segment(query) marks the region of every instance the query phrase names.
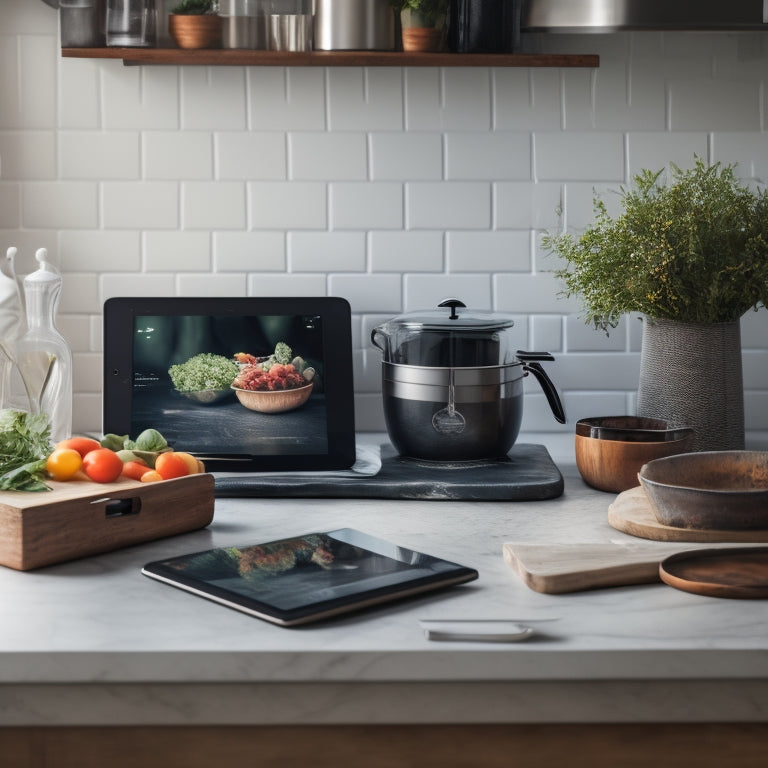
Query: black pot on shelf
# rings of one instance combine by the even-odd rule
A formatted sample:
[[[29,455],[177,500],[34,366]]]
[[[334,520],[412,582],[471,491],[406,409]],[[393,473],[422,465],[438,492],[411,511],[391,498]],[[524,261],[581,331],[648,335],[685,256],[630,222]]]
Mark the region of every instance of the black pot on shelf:
[[[516,53],[520,47],[520,37],[522,0],[450,0],[449,13],[448,46],[451,51],[457,53]]]
[[[386,425],[391,442],[401,455],[435,461],[466,461],[492,459],[506,456],[518,436],[523,414],[523,378],[532,372],[541,385],[556,419],[564,424],[565,416],[557,391],[538,361],[554,359],[549,353],[514,351],[511,329],[515,323],[509,316],[468,310],[460,300],[447,299],[434,311],[409,313],[396,317],[373,329],[371,342],[382,351],[382,391]]]

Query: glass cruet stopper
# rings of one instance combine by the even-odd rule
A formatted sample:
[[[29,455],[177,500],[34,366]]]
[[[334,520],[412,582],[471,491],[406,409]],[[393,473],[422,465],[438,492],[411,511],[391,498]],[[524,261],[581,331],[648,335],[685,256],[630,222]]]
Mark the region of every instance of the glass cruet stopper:
[[[23,281],[26,307],[27,331],[19,340],[17,362],[26,386],[33,413],[45,413],[51,421],[51,440],[55,443],[71,436],[72,414],[72,353],[67,342],[55,327],[55,319],[62,283],[61,275],[48,258],[47,249],[41,248],[35,254],[39,269],[25,277]]]

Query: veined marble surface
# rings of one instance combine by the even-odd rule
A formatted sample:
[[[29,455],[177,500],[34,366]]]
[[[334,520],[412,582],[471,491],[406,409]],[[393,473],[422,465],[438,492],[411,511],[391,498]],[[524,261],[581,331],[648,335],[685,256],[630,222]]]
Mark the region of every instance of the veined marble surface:
[[[637,541],[607,525],[607,508],[615,496],[588,489],[572,467],[562,467],[566,490],[558,500],[528,502],[460,502],[365,500],[217,499],[214,522],[204,530],[30,572],[0,568],[0,725],[118,723],[506,722],[669,719],[686,720],[768,720],[768,601],[705,598],[656,584],[550,596],[530,590],[502,559],[504,541],[553,542]],[[240,545],[349,526],[409,547],[478,568],[479,580],[438,593],[301,628],[280,628],[149,579],[139,569],[148,561],[218,546]],[[425,639],[421,619],[507,619],[532,623],[537,635],[523,643],[436,642]]]

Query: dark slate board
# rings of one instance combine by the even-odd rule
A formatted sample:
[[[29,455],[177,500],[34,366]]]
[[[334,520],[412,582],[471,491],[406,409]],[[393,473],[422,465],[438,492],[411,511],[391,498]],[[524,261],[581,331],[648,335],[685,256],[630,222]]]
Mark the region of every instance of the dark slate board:
[[[555,498],[563,493],[563,478],[544,445],[516,444],[505,458],[484,462],[433,462],[404,458],[396,454],[390,444],[385,444],[381,450],[382,462],[380,471],[376,475],[355,477],[291,477],[247,475],[215,478],[215,493],[217,497],[375,498],[433,500],[539,500]]]

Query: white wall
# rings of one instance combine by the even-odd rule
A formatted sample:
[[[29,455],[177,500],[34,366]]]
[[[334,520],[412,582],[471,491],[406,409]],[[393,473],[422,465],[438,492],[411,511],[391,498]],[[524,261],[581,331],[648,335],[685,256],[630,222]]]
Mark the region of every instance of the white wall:
[[[382,429],[378,353],[368,342],[370,328],[380,320],[457,295],[474,308],[490,308],[515,315],[520,348],[547,349],[558,356],[547,368],[564,396],[570,424],[557,426],[536,383],[528,382],[523,429],[528,436],[569,445],[575,419],[588,415],[633,412],[639,362],[640,322],[629,318],[607,338],[584,325],[575,303],[560,298],[551,270],[559,264],[537,251],[537,230],[558,226],[555,210],[562,205],[568,226],[579,229],[591,221],[593,188],[609,195],[641,168],[691,164],[694,152],[709,160],[736,164],[742,178],[768,180],[768,33],[651,33],[551,37],[539,42],[544,50],[601,54],[599,69],[125,67],[119,61],[60,59],[56,12],[38,0],[0,0],[0,247],[19,246],[22,272],[29,270],[35,248],[46,245],[66,275],[59,321],[75,352],[75,428],[100,430],[101,303],[114,295],[335,295],[347,297],[353,309],[358,429]],[[746,420],[752,445],[768,436],[768,314],[762,309],[743,320]]]

